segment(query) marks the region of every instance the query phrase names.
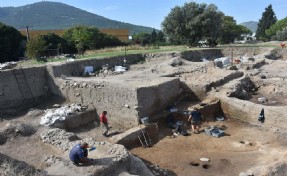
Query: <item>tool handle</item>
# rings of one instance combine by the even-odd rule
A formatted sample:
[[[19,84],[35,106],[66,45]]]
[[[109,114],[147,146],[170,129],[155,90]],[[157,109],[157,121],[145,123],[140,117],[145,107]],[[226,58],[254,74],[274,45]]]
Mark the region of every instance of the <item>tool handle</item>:
[[[96,150],[96,147],[92,147],[88,150],[91,151]]]

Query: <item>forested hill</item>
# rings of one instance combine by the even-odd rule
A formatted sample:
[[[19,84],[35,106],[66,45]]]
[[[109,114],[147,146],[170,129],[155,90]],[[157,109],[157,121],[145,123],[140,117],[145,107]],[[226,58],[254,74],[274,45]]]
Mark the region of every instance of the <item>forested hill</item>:
[[[32,29],[35,30],[45,30],[62,29],[66,29],[76,25],[81,25],[94,26],[100,28],[125,29],[129,29],[131,35],[132,34],[142,32],[146,32],[150,33],[153,29],[149,27],[140,26],[113,20],[91,13],[62,3],[45,1],[18,7],[4,7],[0,8],[0,22],[14,27],[18,29],[22,29],[26,26],[33,26]]]
[[[248,22],[244,22],[239,25],[242,25],[246,27],[252,31],[252,32],[256,32],[258,24],[259,23],[254,21],[250,21]]]

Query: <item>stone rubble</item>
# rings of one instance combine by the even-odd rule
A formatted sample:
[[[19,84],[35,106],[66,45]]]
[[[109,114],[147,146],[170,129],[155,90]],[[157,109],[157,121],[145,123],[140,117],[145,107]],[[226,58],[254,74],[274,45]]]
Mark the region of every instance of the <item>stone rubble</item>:
[[[88,108],[85,106],[80,105],[82,104],[73,104],[69,105],[61,107],[54,109],[49,109],[45,111],[45,115],[41,117],[41,119],[40,124],[46,126],[52,126],[58,122],[61,121],[65,121],[65,120],[70,117],[68,116],[79,112],[85,111]]]
[[[12,69],[13,68],[17,66],[17,62],[6,62],[1,64],[0,62],[0,70]]]

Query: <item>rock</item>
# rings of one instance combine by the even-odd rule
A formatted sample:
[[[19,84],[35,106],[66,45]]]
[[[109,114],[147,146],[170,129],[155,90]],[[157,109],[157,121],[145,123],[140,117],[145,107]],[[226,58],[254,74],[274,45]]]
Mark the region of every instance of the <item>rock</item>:
[[[174,67],[179,66],[183,64],[182,60],[178,57],[175,57],[174,59],[173,57],[170,63],[171,66]]]
[[[240,176],[250,176],[250,175],[244,172],[240,172],[239,175]]]
[[[268,78],[264,75],[261,75],[260,77],[261,79],[265,79]]]
[[[86,87],[87,85],[87,83],[83,83],[82,86],[82,87]]]
[[[264,103],[267,101],[266,97],[259,97],[258,100],[259,101],[257,102]]]
[[[131,107],[127,104],[123,105],[127,108]]]
[[[237,65],[234,65],[230,66],[226,69],[231,70],[237,70],[239,69],[235,66]]]
[[[253,58],[248,58],[248,61],[250,61],[254,62],[256,60]]]
[[[223,68],[223,64],[222,61],[218,61],[217,63],[216,61],[216,67]]]
[[[62,106],[58,104],[54,104],[53,107],[54,108],[58,108]]]
[[[77,97],[78,97],[82,94],[78,93],[73,94]]]

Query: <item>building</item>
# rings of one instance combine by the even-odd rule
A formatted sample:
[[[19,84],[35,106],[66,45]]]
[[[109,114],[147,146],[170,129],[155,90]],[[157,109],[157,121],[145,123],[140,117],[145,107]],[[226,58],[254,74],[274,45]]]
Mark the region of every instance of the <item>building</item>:
[[[129,40],[129,30],[127,29],[99,29],[100,32],[117,37],[117,38],[123,42],[128,42]],[[49,33],[53,33],[60,36],[64,36],[63,35],[65,31],[66,30],[29,30],[29,35],[31,38],[36,37],[40,35],[45,35]],[[26,30],[20,30],[20,32],[21,34],[26,36]]]

